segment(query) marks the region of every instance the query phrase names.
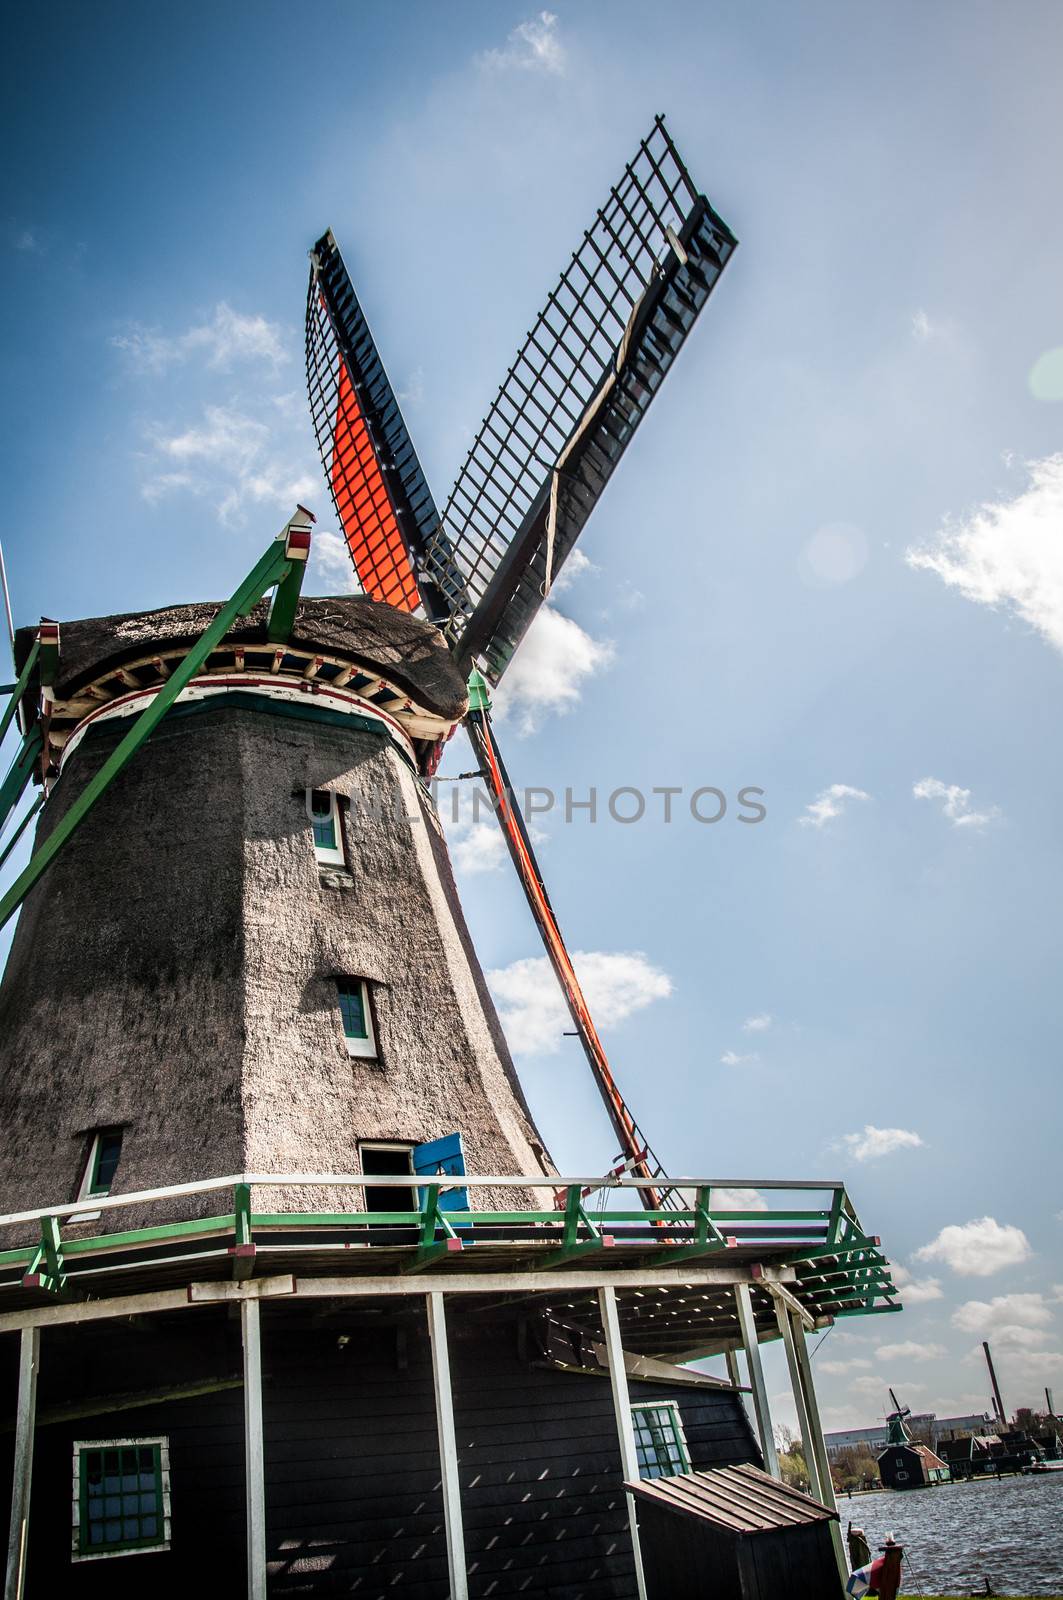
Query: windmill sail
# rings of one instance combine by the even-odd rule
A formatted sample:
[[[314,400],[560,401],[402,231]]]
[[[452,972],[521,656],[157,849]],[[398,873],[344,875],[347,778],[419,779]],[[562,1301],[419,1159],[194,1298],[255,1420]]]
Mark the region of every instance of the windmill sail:
[[[683,344],[738,241],[696,188],[659,116],[574,255],[522,346],[474,441],[427,551],[426,568],[440,591],[452,590],[457,568],[462,586],[443,625],[462,664],[480,662],[493,681],[504,671]]]
[[[644,1205],[651,1209],[677,1209],[683,1202],[667,1184],[663,1168],[626,1103],[615,1080],[560,929],[533,850],[532,843],[498,747],[487,706],[481,696],[479,704],[471,705],[466,725],[508,849],[593,1074],[618,1140],[626,1169],[648,1182],[638,1193]]]
[[[310,410],[321,459],[337,515],[363,589],[368,596],[410,612],[423,608],[431,620],[460,613],[463,601],[453,577],[437,510],[393,390],[331,231],[319,239],[312,252],[306,316],[306,361]],[[430,543],[439,582],[424,579],[425,552]]]

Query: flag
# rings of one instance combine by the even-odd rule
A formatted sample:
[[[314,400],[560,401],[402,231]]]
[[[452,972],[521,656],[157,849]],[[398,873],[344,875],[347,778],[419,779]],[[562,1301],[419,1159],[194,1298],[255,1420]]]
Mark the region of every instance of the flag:
[[[884,1558],[880,1557],[874,1561],[854,1571],[849,1578],[846,1587],[846,1594],[857,1598],[878,1593],[878,1584],[884,1570],[885,1563]]]

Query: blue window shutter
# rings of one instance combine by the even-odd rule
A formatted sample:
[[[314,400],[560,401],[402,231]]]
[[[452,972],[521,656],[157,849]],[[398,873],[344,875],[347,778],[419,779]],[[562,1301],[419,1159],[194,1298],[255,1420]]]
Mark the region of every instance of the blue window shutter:
[[[442,1138],[430,1141],[415,1147],[412,1152],[413,1173],[422,1176],[464,1175],[466,1170],[461,1133],[455,1132]],[[468,1191],[464,1187],[441,1191],[438,1208],[442,1211],[468,1210]],[[424,1208],[427,1190],[422,1187],[418,1192],[418,1206]]]

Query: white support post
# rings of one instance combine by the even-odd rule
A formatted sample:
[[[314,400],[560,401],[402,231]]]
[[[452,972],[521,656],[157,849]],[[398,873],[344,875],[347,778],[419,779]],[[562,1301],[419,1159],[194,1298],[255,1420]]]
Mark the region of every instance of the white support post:
[[[40,1352],[40,1329],[30,1325],[21,1332],[11,1515],[4,1595],[5,1600],[22,1600],[25,1587],[36,1407],[36,1394]]]
[[[615,1290],[611,1285],[599,1288],[598,1294],[620,1449],[623,1476],[626,1482],[638,1481],[640,1476],[617,1308]],[[642,1559],[635,1498],[629,1490],[627,1497],[638,1600],[648,1600]]]
[[[266,1600],[267,1586],[265,1515],[260,1303],[257,1297],[249,1297],[240,1302],[244,1366],[245,1473],[247,1560],[247,1600]]]
[[[725,1358],[729,1382],[736,1387],[741,1387],[741,1379],[736,1349],[728,1348],[725,1352]]]
[[[748,1285],[741,1283],[734,1286],[735,1302],[752,1394],[757,1428],[766,1470],[773,1478],[781,1479],[763,1370],[760,1356],[757,1332]]]
[[[829,1459],[824,1438],[808,1351],[804,1326],[791,1312],[795,1352],[804,1392],[813,1452],[816,1458],[820,1478],[823,1503],[831,1510],[837,1510]],[[847,1554],[840,1527],[840,1522],[832,1521],[831,1530],[843,1586],[850,1574]]]
[[[431,1292],[426,1296],[431,1348],[450,1587],[449,1600],[468,1600],[468,1588],[450,1366],[443,1293]]]
[[[797,1355],[794,1325],[789,1311],[785,1304],[776,1299],[775,1306],[776,1318],[785,1348],[793,1398],[796,1410],[806,1469],[808,1473],[811,1495],[823,1504],[823,1489],[820,1478],[819,1464],[813,1446],[812,1432],[802,1377]]]

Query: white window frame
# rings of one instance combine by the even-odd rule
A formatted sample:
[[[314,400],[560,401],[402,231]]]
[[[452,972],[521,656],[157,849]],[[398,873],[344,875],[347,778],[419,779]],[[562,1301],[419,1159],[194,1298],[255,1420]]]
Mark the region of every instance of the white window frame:
[[[98,1156],[100,1140],[104,1133],[110,1134],[116,1131],[124,1134],[124,1130],[107,1127],[94,1132],[76,1199],[99,1198],[104,1196],[90,1196],[89,1191]],[[81,1212],[70,1216],[67,1220],[70,1224],[96,1221],[102,1213],[98,1210]]]
[[[311,828],[311,837],[316,860],[322,865],[343,867],[347,865],[343,845],[342,823],[337,793],[329,789],[309,789],[305,789],[305,805]],[[329,819],[332,822],[336,844],[334,848],[320,845],[313,834],[314,823],[325,821],[324,816],[316,816],[312,810],[314,794],[327,794],[330,799]]]
[[[378,1051],[375,1033],[375,1026],[368,985],[365,979],[339,975],[335,978],[337,1006],[340,1011],[341,1030],[348,1056],[356,1058],[377,1060]],[[342,1007],[339,990],[340,983],[356,984],[360,987],[362,1006],[367,1031],[366,1037],[361,1039],[348,1036],[343,1026]]]
[[[72,1562],[105,1560],[165,1551],[171,1549],[171,1508],[168,1436],[157,1435],[132,1438],[77,1440],[73,1441],[72,1536]],[[131,1546],[127,1549],[84,1551],[80,1548],[81,1472],[81,1451],[144,1446],[159,1446],[160,1478],[162,1497],[162,1534],[156,1544]]]
[[[680,1407],[677,1402],[656,1399],[648,1400],[631,1400],[631,1413],[642,1411],[665,1410],[671,1413],[674,1436],[683,1459],[674,1473],[662,1473],[657,1476],[671,1476],[693,1471],[691,1459]],[[640,1441],[636,1433],[636,1445]],[[652,1478],[644,1481],[654,1481]]]

